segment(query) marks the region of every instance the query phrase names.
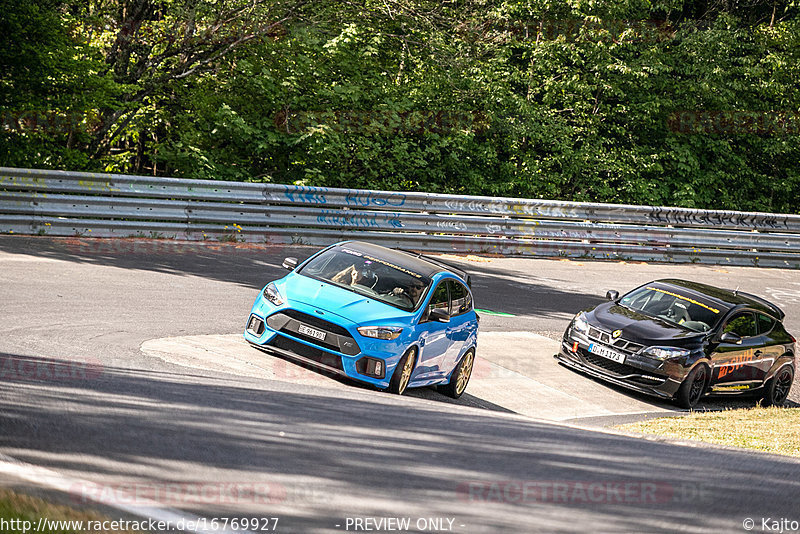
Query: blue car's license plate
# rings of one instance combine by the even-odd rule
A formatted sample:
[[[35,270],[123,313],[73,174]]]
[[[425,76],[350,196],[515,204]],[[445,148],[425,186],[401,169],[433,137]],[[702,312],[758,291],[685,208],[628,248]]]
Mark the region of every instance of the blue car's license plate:
[[[319,340],[324,340],[326,336],[326,332],[317,330],[303,325],[299,325],[298,330],[299,333],[312,337]]]

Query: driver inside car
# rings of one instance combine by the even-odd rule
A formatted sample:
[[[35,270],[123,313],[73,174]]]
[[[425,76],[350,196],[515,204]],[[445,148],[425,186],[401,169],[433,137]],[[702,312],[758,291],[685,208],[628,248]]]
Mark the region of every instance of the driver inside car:
[[[409,299],[413,305],[416,305],[419,298],[424,290],[424,285],[417,283],[413,283],[406,288],[396,287],[390,292],[392,295],[399,296],[403,296]]]

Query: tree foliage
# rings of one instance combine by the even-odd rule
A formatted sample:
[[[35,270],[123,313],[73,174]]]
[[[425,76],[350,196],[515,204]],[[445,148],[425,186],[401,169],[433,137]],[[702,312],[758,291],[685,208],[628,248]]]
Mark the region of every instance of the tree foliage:
[[[99,170],[218,179],[697,207],[792,212],[800,212],[800,94],[800,26],[797,2],[754,0],[660,1],[444,0],[35,0],[24,3],[1,0],[0,96],[5,104],[0,160],[3,165]]]

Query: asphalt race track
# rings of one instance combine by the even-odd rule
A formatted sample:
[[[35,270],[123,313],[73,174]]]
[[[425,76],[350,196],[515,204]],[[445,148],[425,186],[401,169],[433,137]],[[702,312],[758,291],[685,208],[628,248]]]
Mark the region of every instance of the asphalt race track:
[[[608,288],[623,291],[655,278],[679,277],[758,293],[784,307],[788,331],[800,334],[800,273],[791,270],[452,256],[473,274],[476,307],[514,315],[505,317],[483,314],[480,328],[487,345],[487,375],[459,401],[449,402],[429,389],[397,397],[310,373],[256,351],[244,354],[236,343],[253,300],[266,281],[282,276],[283,256],[307,257],[315,248],[258,248],[241,245],[182,245],[166,241],[66,239],[2,235],[0,245],[0,454],[62,476],[74,500],[89,495],[114,505],[156,504],[164,508],[203,517],[279,518],[277,532],[399,531],[386,518],[408,518],[410,532],[648,532],[669,531],[744,532],[743,522],[751,518],[760,533],[763,518],[800,521],[796,498],[800,491],[800,461],[752,452],[644,439],[588,427],[600,414],[611,420],[626,413],[675,411],[673,406],[609,387],[561,368],[545,353],[577,310],[600,301]],[[537,399],[572,394],[577,405],[594,404],[585,415],[552,412]],[[37,478],[0,468],[0,486],[32,486]],[[225,347],[218,354],[208,350],[203,365],[189,362],[210,343]],[[522,346],[542,345],[534,363],[519,354]],[[719,409],[720,401],[705,401],[704,408]]]

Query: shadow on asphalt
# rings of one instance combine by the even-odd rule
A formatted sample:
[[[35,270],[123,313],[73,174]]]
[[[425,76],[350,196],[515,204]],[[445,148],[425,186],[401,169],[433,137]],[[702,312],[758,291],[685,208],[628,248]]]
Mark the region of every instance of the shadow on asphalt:
[[[312,393],[302,393],[280,384],[205,379],[189,383],[184,375],[104,366],[81,377],[70,362],[2,353],[0,388],[0,445],[21,459],[92,479],[106,474],[119,483],[119,465],[127,465],[127,476],[147,480],[155,471],[170,481],[200,481],[280,484],[286,492],[289,512],[281,514],[284,529],[306,532],[315,527],[333,530],[333,520],[353,515],[421,514],[454,517],[470,532],[528,531],[545,526],[548,531],[571,531],[578,525],[602,525],[602,531],[656,531],[682,529],[730,530],[745,517],[788,517],[795,511],[800,469],[794,460],[729,450],[692,448],[473,412],[460,411],[382,395],[345,397],[335,390],[319,388]],[[226,505],[186,503],[179,507],[203,514],[216,513]],[[315,491],[314,503],[298,497],[310,485]],[[264,503],[248,508],[251,515],[266,515]],[[589,484],[618,488],[586,494]],[[25,403],[13,402],[20,387],[28,392]],[[526,482],[539,490],[521,491],[519,485]],[[558,493],[550,491],[557,482],[564,490]]]
[[[498,412],[509,413],[517,413],[504,407],[469,394],[465,392],[458,400],[439,393],[435,386],[409,388],[403,394],[404,396],[457,405],[476,407]],[[308,371],[319,374],[346,386],[368,391],[385,391],[375,386],[346,377],[292,358],[283,354],[253,347],[252,351],[257,349],[267,357],[279,359],[290,363]]]
[[[287,273],[280,265],[285,256],[294,256],[303,261],[321,247],[273,245],[275,246],[210,242],[193,243],[162,239],[118,239],[62,238],[31,236],[0,236],[0,251],[80,263],[87,263],[172,274],[197,276],[236,284],[255,289],[261,288],[268,282],[283,276]],[[597,295],[575,291],[566,291],[527,279],[510,279],[508,274],[480,263],[453,261],[471,273],[476,284],[474,289],[476,308],[487,307],[496,311],[532,317],[550,317],[556,314],[570,316],[580,310],[604,301]]]

